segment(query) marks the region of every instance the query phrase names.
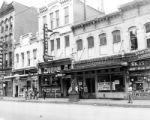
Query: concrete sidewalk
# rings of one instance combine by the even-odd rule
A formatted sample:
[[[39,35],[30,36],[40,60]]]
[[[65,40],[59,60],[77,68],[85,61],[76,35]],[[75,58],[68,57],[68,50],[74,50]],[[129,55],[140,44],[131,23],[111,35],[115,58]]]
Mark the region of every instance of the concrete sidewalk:
[[[104,99],[81,99],[77,102],[70,102],[68,98],[47,98],[44,100],[43,98],[39,98],[38,100],[33,99],[31,100],[26,100],[23,98],[6,97],[5,97],[4,97],[0,99],[2,101],[7,101],[22,102],[26,102],[41,103],[50,103],[65,104],[71,104],[86,105],[102,106],[106,106],[121,107],[128,107],[143,108],[150,108],[150,100],[134,100],[133,103],[128,103],[127,100],[120,100]]]

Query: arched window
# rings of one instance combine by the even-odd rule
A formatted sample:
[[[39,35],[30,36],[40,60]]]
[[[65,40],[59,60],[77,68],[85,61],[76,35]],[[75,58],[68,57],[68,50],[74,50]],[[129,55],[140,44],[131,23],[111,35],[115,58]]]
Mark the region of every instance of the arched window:
[[[83,46],[82,39],[78,39],[80,40],[77,40],[76,44],[77,42],[77,50],[79,51],[83,49]]]
[[[113,38],[113,43],[117,43],[121,41],[121,39],[120,30],[116,30],[112,32]]]
[[[145,26],[146,33],[150,33],[150,23],[146,23]]]
[[[129,30],[129,34],[131,46],[131,50],[137,50],[138,49],[138,45],[137,34],[137,29],[134,25],[133,27],[130,27]]]
[[[94,46],[94,38],[95,37],[91,36],[87,38],[88,44],[88,48],[93,48]]]
[[[103,45],[106,45],[107,44],[106,33],[103,33],[99,35],[100,43],[101,47]]]

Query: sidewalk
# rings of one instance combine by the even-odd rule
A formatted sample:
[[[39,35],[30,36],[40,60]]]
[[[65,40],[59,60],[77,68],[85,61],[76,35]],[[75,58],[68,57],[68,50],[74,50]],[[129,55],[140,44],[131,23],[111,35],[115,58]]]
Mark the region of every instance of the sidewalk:
[[[132,104],[131,103],[127,103],[127,100],[120,100],[104,99],[81,99],[77,102],[70,102],[68,98],[46,98],[45,100],[42,98],[37,99],[39,100],[25,100],[24,98],[20,98],[6,97],[2,97],[4,98],[0,99],[2,101],[7,101],[22,102],[26,102],[41,103],[50,103],[65,104],[71,104],[86,105],[102,106],[106,106],[121,107],[127,107],[142,108],[150,108],[150,100],[134,100]]]

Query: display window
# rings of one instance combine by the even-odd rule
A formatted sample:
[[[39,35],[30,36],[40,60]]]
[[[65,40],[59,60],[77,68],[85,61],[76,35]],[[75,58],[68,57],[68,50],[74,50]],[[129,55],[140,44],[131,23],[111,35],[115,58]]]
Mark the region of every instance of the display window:
[[[98,76],[98,92],[124,92],[125,90],[125,82],[123,78],[123,75],[107,75],[103,76]]]

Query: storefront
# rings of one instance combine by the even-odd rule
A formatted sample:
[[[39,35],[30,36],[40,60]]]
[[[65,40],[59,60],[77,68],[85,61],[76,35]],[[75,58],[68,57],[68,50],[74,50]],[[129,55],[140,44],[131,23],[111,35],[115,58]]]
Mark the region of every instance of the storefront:
[[[133,90],[133,94],[135,99],[150,99],[150,49],[144,49],[146,50],[142,50],[137,52],[132,53],[129,55],[128,56],[128,61],[129,65],[128,72],[129,81],[128,82],[132,84]]]
[[[76,79],[78,83],[79,89],[80,98],[113,98],[122,99],[126,98],[126,93],[127,87],[126,83],[127,79],[127,62],[125,62],[123,57],[120,55],[116,56],[113,56],[101,58],[96,58],[96,59],[80,61],[75,63],[74,73],[75,79]]]
[[[13,95],[13,77],[11,76],[4,76],[3,83],[3,96],[5,96],[12,97]]]
[[[66,59],[53,60],[48,62],[40,63],[39,64],[39,85],[40,97],[44,96],[43,95],[43,91],[46,91],[46,97],[53,98],[68,97],[68,90],[70,86],[71,78],[70,74],[65,73],[65,71],[69,71],[71,68],[71,60],[70,58],[66,58]]]
[[[133,90],[135,99],[150,99],[150,59],[143,59],[145,60],[140,60],[132,62],[130,62],[130,66],[129,71],[130,82],[132,83]]]
[[[27,89],[27,90],[31,89],[35,90],[33,89],[37,88],[35,89],[39,90],[38,79],[37,68],[35,67],[29,67],[31,68],[27,68],[15,70],[13,71],[14,73],[13,78],[14,76],[13,83],[13,96],[16,97],[23,97],[24,95],[24,90]]]

